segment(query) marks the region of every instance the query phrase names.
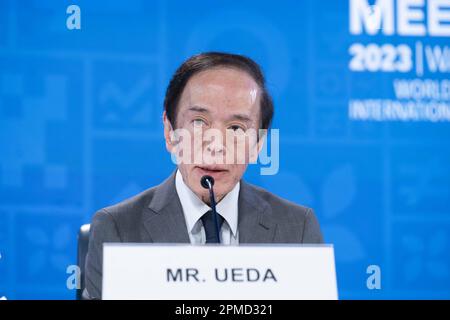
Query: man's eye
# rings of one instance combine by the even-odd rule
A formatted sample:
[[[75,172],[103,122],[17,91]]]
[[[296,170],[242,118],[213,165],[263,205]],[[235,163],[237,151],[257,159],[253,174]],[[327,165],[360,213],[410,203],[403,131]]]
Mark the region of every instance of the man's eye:
[[[204,120],[202,119],[194,119],[193,121],[193,125],[197,127],[200,127],[206,124]]]
[[[245,130],[242,126],[238,125],[233,125],[228,128],[236,132],[241,132],[239,131],[245,132]]]

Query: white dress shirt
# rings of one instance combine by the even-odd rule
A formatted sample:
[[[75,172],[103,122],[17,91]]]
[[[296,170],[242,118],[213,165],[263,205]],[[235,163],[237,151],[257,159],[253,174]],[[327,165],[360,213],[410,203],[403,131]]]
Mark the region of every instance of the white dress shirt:
[[[206,236],[203,224],[200,218],[208,211],[212,209],[200,199],[185,183],[179,170],[177,170],[175,182],[176,186],[176,190],[182,206],[185,219],[191,244],[205,244],[206,240]],[[216,210],[224,219],[220,232],[221,244],[238,244],[238,201],[240,186],[239,181],[234,188],[218,203],[216,205]]]

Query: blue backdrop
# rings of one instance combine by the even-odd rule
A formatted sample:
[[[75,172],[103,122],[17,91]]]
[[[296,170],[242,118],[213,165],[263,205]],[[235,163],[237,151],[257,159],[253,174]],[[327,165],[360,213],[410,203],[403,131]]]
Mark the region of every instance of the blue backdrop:
[[[449,83],[450,59],[448,21],[433,23],[442,18],[428,14],[431,4],[413,9],[423,14],[423,20],[405,25],[396,1],[381,1],[393,7],[382,7],[380,20],[378,8],[366,6],[366,1],[353,1],[353,14],[349,0],[309,1],[141,1],[137,0],[117,1],[24,1],[1,0],[0,7],[0,295],[12,299],[74,298],[75,292],[66,288],[67,266],[76,263],[76,235],[80,224],[88,223],[97,209],[117,202],[160,182],[175,169],[165,150],[161,120],[164,91],[175,68],[190,55],[204,51],[216,50],[247,54],[263,66],[275,103],[274,128],[280,128],[280,167],[277,175],[261,176],[257,167],[251,167],[245,176],[248,180],[284,197],[315,209],[327,242],[335,245],[340,298],[450,298],[450,87]],[[381,267],[381,290],[369,290],[366,284],[368,265]],[[81,29],[68,29],[66,8],[73,3],[80,7]],[[394,85],[407,80],[401,90]],[[427,82],[433,89],[422,89]],[[450,2],[441,1],[448,9]]]

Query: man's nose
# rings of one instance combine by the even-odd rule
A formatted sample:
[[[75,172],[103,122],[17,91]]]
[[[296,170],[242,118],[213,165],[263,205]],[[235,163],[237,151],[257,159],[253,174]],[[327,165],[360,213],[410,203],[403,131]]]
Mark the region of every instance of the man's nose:
[[[224,153],[225,149],[225,148],[222,141],[216,141],[220,139],[215,138],[211,140],[213,141],[208,142],[205,150],[213,155],[220,153]]]

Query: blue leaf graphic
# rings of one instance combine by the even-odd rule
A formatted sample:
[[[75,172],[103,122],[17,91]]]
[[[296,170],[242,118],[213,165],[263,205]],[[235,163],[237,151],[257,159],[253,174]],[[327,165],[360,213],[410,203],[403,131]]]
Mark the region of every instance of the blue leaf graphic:
[[[291,201],[312,207],[314,206],[314,198],[312,190],[309,187],[298,175],[292,172],[283,172],[285,173],[280,173],[267,179],[263,180],[263,186],[269,189],[276,194]],[[289,185],[289,188],[285,187]]]
[[[357,236],[353,232],[349,230],[344,226],[334,225],[328,225],[321,228],[326,236],[327,242],[334,244],[335,249],[336,253],[336,260],[340,262],[352,262],[357,261],[363,259],[366,255],[365,251],[361,242]]]

